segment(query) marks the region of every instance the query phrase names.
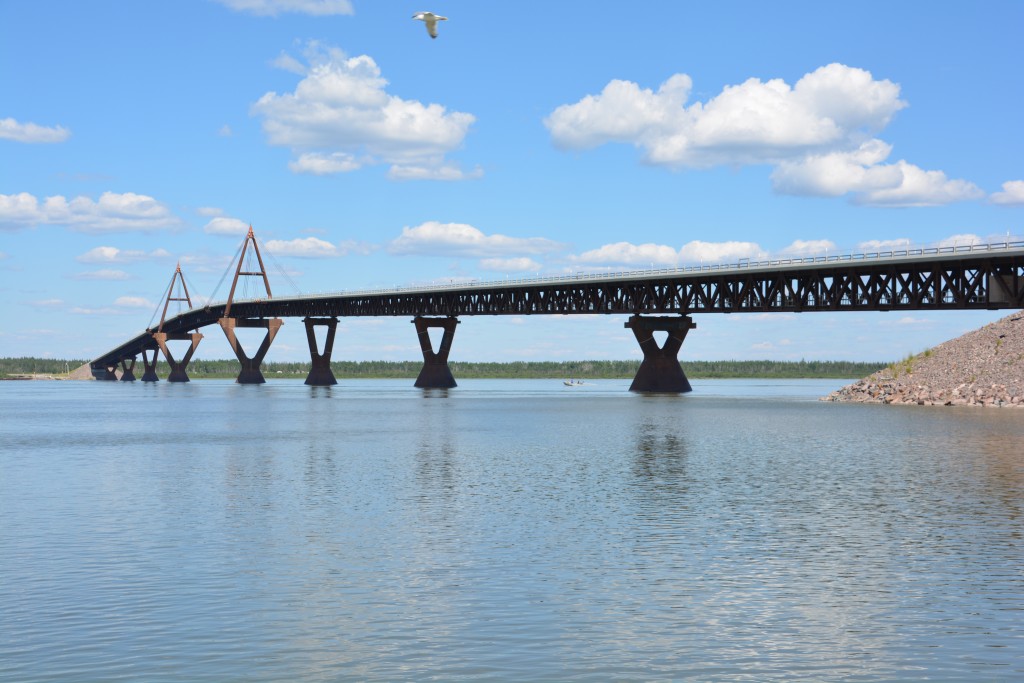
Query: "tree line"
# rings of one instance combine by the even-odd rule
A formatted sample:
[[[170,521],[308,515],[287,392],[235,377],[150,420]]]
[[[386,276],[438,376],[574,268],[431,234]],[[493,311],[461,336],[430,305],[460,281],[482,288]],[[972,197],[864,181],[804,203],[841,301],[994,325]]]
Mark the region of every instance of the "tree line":
[[[754,378],[799,379],[841,379],[865,377],[885,367],[887,363],[839,361],[752,361],[724,360],[720,361],[687,361],[680,363],[688,377],[695,379]],[[640,365],[640,360],[476,362],[449,361],[454,377],[463,379],[548,378],[601,379],[631,379]],[[338,361],[331,364],[335,376],[340,379],[416,379],[424,362],[418,361]],[[33,358],[0,358],[0,377],[25,374],[46,374],[60,376],[88,361]],[[236,360],[216,360],[194,359],[187,369],[191,379],[236,377],[240,366]],[[304,378],[311,366],[308,362],[266,362],[260,367],[267,378]],[[157,374],[165,379],[169,369],[163,361],[158,361]],[[141,378],[142,366],[141,361],[136,365],[135,374]]]

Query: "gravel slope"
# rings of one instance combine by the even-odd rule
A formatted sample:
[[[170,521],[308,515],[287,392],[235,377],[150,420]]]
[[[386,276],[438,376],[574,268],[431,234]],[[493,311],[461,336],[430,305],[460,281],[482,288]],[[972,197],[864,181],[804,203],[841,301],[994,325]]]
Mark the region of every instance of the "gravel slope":
[[[820,400],[831,401],[931,405],[966,405],[1008,407],[1024,407],[1024,313],[1018,311],[993,323],[937,346],[923,353],[895,364],[853,384],[838,390]]]

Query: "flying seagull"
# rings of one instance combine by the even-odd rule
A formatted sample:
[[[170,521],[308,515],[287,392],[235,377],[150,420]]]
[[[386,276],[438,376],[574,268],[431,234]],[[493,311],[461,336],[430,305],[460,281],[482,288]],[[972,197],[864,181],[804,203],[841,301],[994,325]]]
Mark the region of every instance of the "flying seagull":
[[[435,39],[437,38],[437,21],[446,21],[447,17],[436,15],[434,13],[427,11],[429,12],[418,12],[411,18],[423,21],[425,22],[426,28],[430,36]]]

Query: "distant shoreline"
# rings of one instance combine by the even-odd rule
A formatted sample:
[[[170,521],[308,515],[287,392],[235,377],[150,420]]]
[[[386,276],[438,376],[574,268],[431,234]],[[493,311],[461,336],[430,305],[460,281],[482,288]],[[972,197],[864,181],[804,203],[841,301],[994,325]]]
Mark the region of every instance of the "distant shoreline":
[[[689,379],[845,379],[868,375],[886,367],[886,363],[838,361],[685,361],[680,364]],[[500,363],[450,362],[449,366],[457,379],[629,379],[634,378],[640,359],[612,361],[519,361]],[[91,379],[90,373],[80,371],[88,362],[26,358],[0,359],[0,380],[40,380]],[[332,363],[332,371],[337,379],[416,379],[422,367],[423,360],[410,361],[340,361]],[[228,359],[212,360],[198,359],[188,366],[189,379],[235,379],[239,367],[237,361]],[[271,363],[261,366],[266,380],[305,378],[309,370],[309,362]],[[163,363],[157,363],[157,375],[164,380],[170,369]],[[141,377],[141,362],[135,368],[136,377]],[[80,372],[66,372],[65,368],[76,369]]]

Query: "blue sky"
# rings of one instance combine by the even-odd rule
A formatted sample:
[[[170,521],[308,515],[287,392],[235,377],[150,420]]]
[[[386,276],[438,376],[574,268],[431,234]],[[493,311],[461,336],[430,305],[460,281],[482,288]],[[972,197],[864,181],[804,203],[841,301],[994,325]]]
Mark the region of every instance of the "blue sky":
[[[642,2],[522,2],[514,4],[437,0],[432,4],[359,0],[178,0],[168,2],[33,0],[0,5],[0,356],[95,357],[148,326],[178,261],[197,300],[228,293],[221,279],[250,222],[266,252],[275,294],[684,265],[793,253],[854,251],[892,245],[999,239],[1024,235],[1024,138],[1021,134],[1023,2]],[[894,360],[1001,317],[998,313],[912,313],[698,316],[680,359]],[[640,356],[623,316],[601,317],[464,318],[455,337],[452,360],[622,359]],[[419,358],[416,336],[407,319],[344,319],[333,357],[354,360]],[[308,359],[302,324],[290,319],[267,357],[272,360]],[[231,357],[220,330],[208,327],[199,357]],[[412,15],[421,9],[447,16],[435,41]]]

